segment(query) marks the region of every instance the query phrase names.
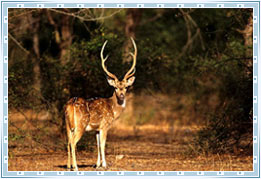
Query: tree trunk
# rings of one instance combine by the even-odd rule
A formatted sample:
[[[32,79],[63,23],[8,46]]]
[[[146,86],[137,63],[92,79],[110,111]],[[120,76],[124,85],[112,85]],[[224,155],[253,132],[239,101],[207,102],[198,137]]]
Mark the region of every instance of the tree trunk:
[[[33,50],[34,54],[32,58],[33,64],[34,79],[34,83],[33,87],[37,92],[41,93],[41,78],[40,61],[40,51],[39,40],[39,36],[38,32],[39,32],[40,20],[40,16],[34,17],[30,14],[26,17],[28,17],[29,24],[33,24],[30,26],[29,25],[29,29],[33,34]]]
[[[131,62],[132,61],[132,57],[129,54],[131,48],[132,50],[132,43],[129,38],[131,37],[135,39],[135,31],[137,26],[139,25],[142,13],[141,9],[128,9],[127,12],[126,21],[125,30],[125,34],[127,38],[127,39],[124,45],[124,54],[123,63],[127,62]]]
[[[46,9],[46,13],[49,20],[50,24],[54,26],[54,28],[55,40],[60,50],[59,54],[59,58],[61,62],[62,65],[65,65],[69,56],[68,54],[72,41],[72,30],[70,22],[70,19],[71,17],[67,15],[64,15],[60,16],[60,18],[58,22],[55,21],[50,11]],[[69,10],[68,9],[64,9],[64,11],[69,12]]]
[[[60,52],[60,58],[62,65],[65,65],[69,56],[68,52],[72,42],[72,31],[70,21],[70,17],[68,16],[62,16],[61,23],[61,41],[59,45],[61,51]],[[65,9],[65,11],[68,11],[68,9]]]

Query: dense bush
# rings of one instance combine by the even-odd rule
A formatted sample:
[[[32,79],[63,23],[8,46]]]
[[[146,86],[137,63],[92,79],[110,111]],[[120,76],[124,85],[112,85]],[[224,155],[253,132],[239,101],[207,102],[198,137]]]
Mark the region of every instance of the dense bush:
[[[244,71],[237,71],[242,70],[239,63],[232,63],[233,66],[227,69],[227,71],[222,71],[218,70],[220,75],[221,81],[223,85],[219,90],[219,96],[220,102],[216,109],[208,114],[206,124],[204,128],[199,131],[197,136],[194,139],[194,146],[197,150],[196,151],[200,153],[202,152],[206,153],[211,152],[216,153],[239,152],[252,154],[252,149],[253,117],[252,95],[253,91],[252,84],[253,84],[252,77],[252,73],[246,75]]]

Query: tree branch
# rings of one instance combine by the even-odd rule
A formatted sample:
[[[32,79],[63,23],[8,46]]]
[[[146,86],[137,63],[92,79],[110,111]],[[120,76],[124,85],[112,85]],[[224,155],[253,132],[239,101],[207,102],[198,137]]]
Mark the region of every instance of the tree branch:
[[[83,21],[94,21],[103,20],[109,18],[113,16],[121,11],[123,10],[121,9],[120,9],[107,16],[102,16],[95,18],[91,18],[87,19],[83,17],[77,15],[73,13],[69,13],[55,9],[50,8],[49,10],[48,8],[48,10],[58,13],[74,17],[79,19]]]
[[[203,44],[203,39],[200,32],[200,28],[198,26],[189,14],[190,13],[185,12],[181,9],[179,9],[182,14],[186,24],[187,32],[187,41],[185,45],[182,49],[182,51],[178,56],[176,59],[179,59],[185,54],[188,49],[191,49],[192,45],[192,44],[196,38],[196,37],[200,37],[199,38],[201,42],[201,46],[203,50],[205,49],[204,42]],[[192,37],[191,29],[193,25],[196,29],[196,31],[194,35]]]
[[[22,43],[19,43],[9,32],[8,35],[20,48],[28,55],[30,54],[30,52],[24,48],[21,44]]]

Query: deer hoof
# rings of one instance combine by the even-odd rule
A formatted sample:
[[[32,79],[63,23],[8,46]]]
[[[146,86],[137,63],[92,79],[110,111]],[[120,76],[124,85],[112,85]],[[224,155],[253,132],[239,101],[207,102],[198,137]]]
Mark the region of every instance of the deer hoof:
[[[74,167],[76,168],[72,168],[73,171],[78,171],[78,167]]]
[[[101,165],[94,164],[92,167],[97,169],[101,167]]]
[[[107,165],[102,165],[102,168],[107,169]]]

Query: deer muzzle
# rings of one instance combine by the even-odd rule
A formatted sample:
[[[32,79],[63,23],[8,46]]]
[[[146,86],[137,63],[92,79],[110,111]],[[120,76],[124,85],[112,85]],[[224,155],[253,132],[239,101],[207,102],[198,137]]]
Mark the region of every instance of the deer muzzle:
[[[119,98],[121,99],[119,100],[124,100],[124,97],[126,97],[122,94],[120,94]]]

